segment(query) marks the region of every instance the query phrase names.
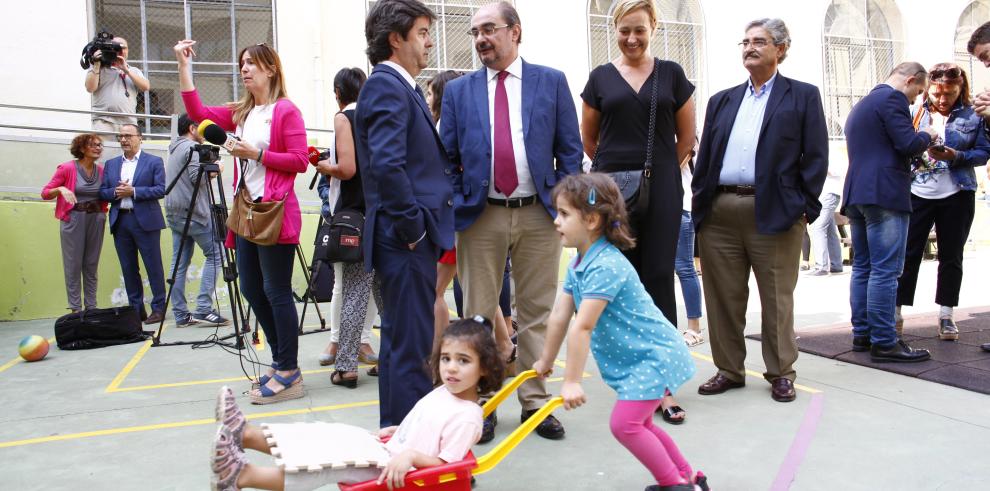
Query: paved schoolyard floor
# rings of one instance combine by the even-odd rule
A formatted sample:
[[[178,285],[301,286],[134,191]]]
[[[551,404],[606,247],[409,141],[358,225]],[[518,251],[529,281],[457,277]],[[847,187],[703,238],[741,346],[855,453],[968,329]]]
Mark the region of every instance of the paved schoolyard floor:
[[[698,396],[696,387],[714,373],[708,343],[694,349],[698,373],[679,393],[679,403],[689,412],[688,423],[678,427],[656,422],[671,434],[691,463],[708,474],[715,490],[927,490],[990,489],[990,396],[802,353],[797,365],[799,389],[797,401],[785,405],[771,400],[768,386],[760,376],[763,366],[758,343],[749,341],[747,388],[716,396]],[[143,343],[80,352],[52,351],[43,363],[16,362],[16,342],[27,334],[52,335],[52,319],[0,324],[0,364],[0,380],[5,381],[0,409],[0,489],[21,490],[46,489],[207,489],[209,443],[215,429],[211,410],[218,386],[230,383],[239,393],[247,389],[238,357],[218,348],[150,347]],[[493,471],[478,478],[477,490],[641,490],[650,482],[649,473],[609,435],[608,417],[615,395],[600,380],[592,362],[585,383],[590,403],[576,411],[556,413],[568,430],[565,440],[552,442],[531,434]],[[319,368],[315,357],[329,339],[326,333],[301,337],[300,362],[305,374],[308,397],[272,406],[251,407],[242,396],[243,408],[254,422],[337,421],[372,428],[377,424],[377,387],[375,378],[363,376],[357,390],[330,385],[329,370]],[[801,277],[796,294],[796,323],[801,328],[832,325],[848,318],[848,273],[827,277]],[[967,253],[961,307],[988,306],[985,273],[990,265],[990,250]],[[935,262],[923,265],[916,305],[907,314],[933,311]],[[517,426],[519,406],[512,398],[501,407],[497,440]],[[212,329],[166,329],[164,340],[203,340]],[[760,308],[754,282],[746,332],[758,332]],[[253,463],[271,463],[269,456],[251,455]],[[493,447],[491,443],[474,449],[479,456]],[[270,360],[270,353],[263,348],[258,356]],[[52,293],[54,301],[62,302],[61,291]],[[560,382],[550,382],[550,391],[558,390]]]

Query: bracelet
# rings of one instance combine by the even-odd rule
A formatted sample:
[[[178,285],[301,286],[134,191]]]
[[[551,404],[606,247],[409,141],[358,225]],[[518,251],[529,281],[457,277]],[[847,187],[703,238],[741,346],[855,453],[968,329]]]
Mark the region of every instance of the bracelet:
[[[259,164],[262,163],[263,149],[259,149],[258,155],[256,160]]]

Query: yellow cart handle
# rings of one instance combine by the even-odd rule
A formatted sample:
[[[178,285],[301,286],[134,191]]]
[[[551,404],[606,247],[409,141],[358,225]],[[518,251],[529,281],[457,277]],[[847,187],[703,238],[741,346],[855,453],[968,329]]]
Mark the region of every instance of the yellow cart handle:
[[[487,418],[500,404],[524,382],[537,376],[536,371],[531,369],[520,373],[509,383],[505,385],[491,398],[483,405],[483,417]]]

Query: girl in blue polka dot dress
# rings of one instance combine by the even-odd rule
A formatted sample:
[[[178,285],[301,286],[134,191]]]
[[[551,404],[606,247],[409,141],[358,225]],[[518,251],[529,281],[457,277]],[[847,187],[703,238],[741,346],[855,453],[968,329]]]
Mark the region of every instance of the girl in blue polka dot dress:
[[[541,376],[549,376],[566,331],[568,335],[567,366],[561,393],[566,409],[576,408],[587,401],[580,382],[590,346],[605,382],[617,392],[618,398],[611,415],[610,427],[613,434],[651,473],[658,484],[645,488],[649,491],[685,491],[708,488],[703,473],[695,474],[669,435],[653,424],[653,415],[666,391],[674,392],[695,373],[694,363],[676,328],[667,321],[646,291],[633,267],[620,251],[635,245],[626,218],[625,206],[617,186],[608,175],[593,173],[567,177],[554,188],[553,197],[557,209],[556,228],[565,247],[575,247],[579,253],[568,268],[562,294],[558,296],[549,320],[546,341],[542,355],[533,367]],[[576,310],[576,316],[568,331],[568,325]]]

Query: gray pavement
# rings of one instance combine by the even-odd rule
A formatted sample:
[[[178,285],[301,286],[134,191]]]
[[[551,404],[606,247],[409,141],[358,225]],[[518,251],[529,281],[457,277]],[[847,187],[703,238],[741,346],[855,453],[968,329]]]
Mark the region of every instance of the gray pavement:
[[[707,473],[715,490],[925,490],[990,489],[990,396],[805,354],[797,362],[799,390],[797,401],[783,405],[769,398],[769,387],[759,375],[763,368],[759,344],[749,340],[747,387],[718,396],[698,396],[696,387],[715,372],[707,343],[695,349],[698,372],[677,397],[689,414],[687,423],[677,427],[656,421],[671,434],[693,466]],[[141,343],[89,351],[65,352],[54,347],[44,362],[2,364],[0,374],[7,383],[0,415],[0,489],[207,489],[209,476],[209,444],[213,434],[212,405],[218,386],[229,383],[239,393],[247,390],[238,357],[218,348],[148,347]],[[608,418],[615,394],[602,383],[592,362],[585,383],[589,404],[575,411],[556,413],[568,430],[565,440],[553,442],[530,435],[493,471],[478,478],[477,490],[640,490],[650,483],[650,475],[608,432]],[[327,333],[301,337],[300,362],[306,373],[307,398],[271,406],[253,407],[239,397],[252,422],[339,421],[373,429],[377,423],[377,380],[364,375],[355,391],[331,385],[328,372],[317,365],[316,356],[328,340]],[[797,326],[829,325],[848,319],[848,273],[826,277],[801,277],[796,293]],[[990,250],[967,251],[961,307],[990,306],[984,273],[990,266]],[[28,334],[52,335],[52,320],[0,324],[0,364],[15,358],[17,341]],[[923,263],[916,305],[904,313],[933,312],[935,262]],[[511,398],[501,407],[496,442],[518,425],[519,405]],[[165,340],[203,340],[213,329],[170,329],[165,332]],[[754,282],[751,287],[748,331],[758,331],[760,310]],[[251,455],[253,463],[271,464],[269,456]],[[479,456],[492,448],[490,444],[475,447]],[[270,352],[261,350],[261,360],[270,360]],[[551,391],[559,389],[559,382],[550,382]]]

